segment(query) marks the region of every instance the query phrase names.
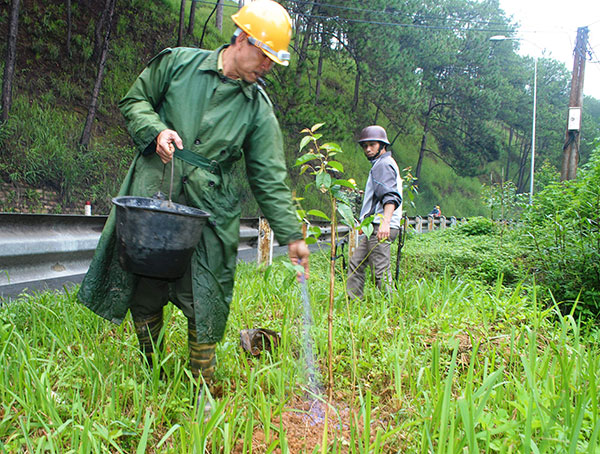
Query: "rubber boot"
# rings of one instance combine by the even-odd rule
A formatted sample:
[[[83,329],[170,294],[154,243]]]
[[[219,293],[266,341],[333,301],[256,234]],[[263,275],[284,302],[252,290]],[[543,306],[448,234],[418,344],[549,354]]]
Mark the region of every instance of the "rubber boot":
[[[202,387],[198,400],[198,404],[204,397],[204,421],[206,422],[211,416],[214,408],[210,396],[206,395],[207,390],[212,396],[214,389],[214,376],[216,365],[216,358],[215,353],[216,343],[209,344],[197,342],[197,334],[194,320],[188,319],[188,346],[191,372],[197,384]],[[202,375],[202,381],[199,380]]]
[[[136,334],[138,338],[140,349],[147,365],[151,368],[153,367],[153,363],[152,356],[156,347],[160,352],[159,335],[163,325],[163,314],[161,310],[160,312],[144,318],[134,318],[134,323]]]

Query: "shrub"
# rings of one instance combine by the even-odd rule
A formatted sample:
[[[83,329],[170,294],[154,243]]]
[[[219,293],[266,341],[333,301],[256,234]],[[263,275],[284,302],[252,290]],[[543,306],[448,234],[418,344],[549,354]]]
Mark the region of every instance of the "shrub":
[[[565,312],[570,311],[578,300],[576,312],[588,316],[599,317],[600,311],[600,147],[593,152],[588,163],[580,169],[577,180],[551,183],[535,197],[533,206],[526,213],[526,227],[533,247],[536,253],[531,258],[541,282],[552,291],[557,300],[563,302],[561,306]]]
[[[468,220],[468,222],[463,223],[458,226],[455,231],[456,233],[468,236],[486,235],[490,235],[494,234],[498,232],[498,226],[490,219],[482,217],[475,217]]]
[[[483,218],[476,218],[453,228],[412,236],[407,240],[403,253],[403,272],[416,278],[440,276],[446,273],[467,280],[476,280],[492,286],[501,275],[505,284],[515,283],[527,277],[526,262],[523,255],[525,250],[520,235],[513,231],[502,231],[493,221]]]

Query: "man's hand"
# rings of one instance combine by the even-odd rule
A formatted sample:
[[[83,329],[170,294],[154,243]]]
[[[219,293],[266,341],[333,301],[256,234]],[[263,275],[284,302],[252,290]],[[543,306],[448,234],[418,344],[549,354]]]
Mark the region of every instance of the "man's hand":
[[[380,224],[378,229],[377,236],[378,241],[384,241],[390,238],[390,223],[384,219]]]
[[[156,148],[156,152],[159,156],[161,160],[164,164],[170,162],[173,157],[174,149],[173,142],[178,149],[183,149],[183,145],[182,140],[176,131],[168,129],[165,129],[158,134],[156,141],[157,143]]]
[[[388,203],[384,205],[384,210],[383,217],[379,226],[377,234],[377,238],[379,242],[384,241],[389,239],[390,235],[390,225],[391,219],[396,207],[393,203]]]
[[[288,244],[288,254],[291,261],[294,265],[301,264],[304,268],[304,278],[307,279],[309,278],[309,256],[310,252],[308,247],[303,239],[297,240]],[[298,281],[301,281],[302,277],[302,273],[298,273]]]

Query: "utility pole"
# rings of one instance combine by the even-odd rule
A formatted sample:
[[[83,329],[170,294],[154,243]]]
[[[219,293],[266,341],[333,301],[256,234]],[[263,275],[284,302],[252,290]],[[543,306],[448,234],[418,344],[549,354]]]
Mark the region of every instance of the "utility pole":
[[[561,181],[576,179],[576,175],[579,156],[580,134],[581,115],[583,99],[584,74],[587,51],[588,31],[588,27],[579,27],[577,31],[577,38],[574,53],[574,63],[572,77],[569,105],[569,117],[568,119],[565,143],[563,147],[563,158],[561,172]]]

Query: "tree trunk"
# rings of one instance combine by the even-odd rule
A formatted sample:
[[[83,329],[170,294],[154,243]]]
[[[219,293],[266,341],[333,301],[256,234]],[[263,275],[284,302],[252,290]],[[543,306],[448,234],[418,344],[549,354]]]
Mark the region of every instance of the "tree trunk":
[[[101,15],[96,25],[94,35],[95,37],[94,42],[94,46],[92,56],[92,60],[96,61],[98,58],[102,49],[103,38],[104,34],[103,33],[105,26],[106,19],[109,13],[111,0],[105,0],[105,6],[102,11]]]
[[[520,158],[519,161],[519,168],[517,186],[518,192],[521,193],[527,192],[526,189],[527,180],[525,177],[525,171],[527,167],[527,163],[529,154],[530,146],[528,148],[528,143],[523,139]]]
[[[18,21],[20,5],[20,0],[12,0],[11,9],[10,20],[8,32],[7,47],[3,81],[1,105],[2,110],[0,118],[2,122],[7,121],[12,102],[12,84],[15,70],[16,60],[16,50],[18,26]]]
[[[223,0],[218,0],[217,5],[216,15],[215,22],[216,28],[220,31],[218,32],[222,32],[223,24]]]
[[[190,8],[189,21],[187,32],[188,35],[193,35],[194,28],[195,22],[195,16],[196,6],[197,0],[192,0],[192,3]]]
[[[186,0],[181,0],[180,12],[179,21],[178,34],[177,47],[178,47],[182,46],[183,42],[184,33],[185,25],[185,8]]]
[[[361,76],[360,69],[359,65],[357,60],[356,65],[357,68],[356,71],[354,90],[354,93],[352,107],[351,112],[355,112],[358,104],[359,94],[359,89]]]
[[[72,24],[72,17],[71,0],[66,0],[67,14],[67,43],[66,41],[67,54],[70,58],[71,56],[71,46]]]
[[[116,0],[109,0],[110,5],[109,9],[107,26],[104,41],[102,48],[96,81],[93,90],[92,97],[85,125],[79,143],[84,149],[88,147],[91,135],[92,128],[97,109],[98,100],[109,50],[109,43],[112,26],[114,12],[115,8]]]
[[[315,92],[315,97],[314,104],[317,105],[320,96],[322,69],[323,63],[324,45],[322,40],[320,48],[318,62],[316,79]]]
[[[430,125],[429,124],[430,119],[432,114],[435,107],[435,97],[432,96],[430,100],[428,110],[425,119],[421,144],[420,148],[418,161],[415,172],[415,182],[417,185],[419,180],[425,153],[427,148],[427,138]]]
[[[203,41],[207,27],[208,24],[212,16],[215,12],[218,5],[218,3],[215,3],[215,5],[213,9],[207,18],[204,24],[203,29],[199,43],[199,47],[202,48],[203,46]]]
[[[303,33],[301,46],[300,47],[298,57],[298,61],[296,66],[295,81],[296,86],[299,86],[301,77],[306,65],[305,66],[305,62],[307,57],[307,51],[311,36],[314,23],[314,19],[313,16],[317,14],[318,8],[318,2],[315,2],[312,7],[307,22],[306,28],[304,33]],[[323,26],[323,33],[321,33],[321,42],[326,39],[325,36],[325,30]]]
[[[514,131],[512,127],[511,127],[509,131],[509,137],[507,149],[507,156],[505,172],[506,178],[508,180],[510,179],[509,172],[510,168],[511,150],[514,133]]]

